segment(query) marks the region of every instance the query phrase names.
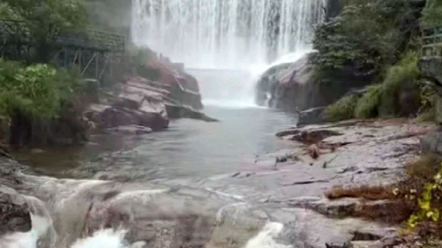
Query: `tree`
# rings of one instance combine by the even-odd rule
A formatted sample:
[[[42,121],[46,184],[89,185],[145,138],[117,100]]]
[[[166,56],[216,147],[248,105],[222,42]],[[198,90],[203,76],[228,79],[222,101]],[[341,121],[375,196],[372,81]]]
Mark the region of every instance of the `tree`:
[[[86,9],[83,0],[31,0],[33,1],[25,0],[0,0],[0,2],[7,11],[11,13],[8,17],[11,18],[15,18],[26,22],[30,32],[36,36],[43,36],[50,37],[59,33],[61,30],[66,31],[72,31],[84,27],[87,23]]]
[[[431,26],[438,26],[442,25],[442,0],[426,0],[426,5],[423,11],[422,12],[422,20],[424,25]]]
[[[58,34],[63,33],[67,33],[80,30],[87,24],[87,17],[85,5],[83,0],[0,0],[0,14],[4,19],[8,19],[22,21],[30,35],[37,45],[37,54],[36,61],[45,63],[49,61],[49,45]]]
[[[330,23],[321,25],[316,31],[314,42],[314,48],[318,50],[317,70],[322,78],[331,71],[346,67],[352,68],[356,73],[363,74],[372,73],[375,77],[380,75],[386,71],[388,67],[397,62],[403,52],[413,46],[413,37],[416,37],[419,29],[417,20],[421,10],[416,10],[408,1],[400,0],[345,0],[343,10],[339,17],[331,24]]]

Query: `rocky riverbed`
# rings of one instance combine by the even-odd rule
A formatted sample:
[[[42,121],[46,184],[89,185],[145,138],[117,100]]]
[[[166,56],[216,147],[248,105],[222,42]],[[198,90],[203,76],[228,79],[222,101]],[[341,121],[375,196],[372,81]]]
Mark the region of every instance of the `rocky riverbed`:
[[[0,179],[1,243],[14,232],[25,232],[31,229],[31,218],[49,222],[48,229],[41,231],[40,247],[68,247],[77,239],[89,235],[102,228],[115,228],[123,226],[127,230],[126,239],[132,243],[139,242],[140,247],[349,247],[379,247],[396,242],[397,227],[355,218],[362,205],[360,200],[351,198],[332,201],[325,199],[323,193],[335,186],[388,184],[400,178],[403,164],[419,154],[419,138],[433,127],[429,124],[416,124],[409,120],[396,120],[356,122],[352,121],[337,124],[286,129],[276,134],[287,144],[287,149],[275,153],[259,156],[242,166],[240,170],[231,173],[205,179],[119,180],[109,174],[107,180],[87,179],[59,179],[35,174],[31,168],[5,158],[1,160]],[[381,209],[389,206],[387,202],[374,201],[370,203],[372,207]]]

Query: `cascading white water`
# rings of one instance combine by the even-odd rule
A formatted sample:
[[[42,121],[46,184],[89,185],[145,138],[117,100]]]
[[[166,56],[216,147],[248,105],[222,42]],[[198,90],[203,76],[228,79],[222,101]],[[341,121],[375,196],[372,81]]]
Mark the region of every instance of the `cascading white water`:
[[[272,0],[133,0],[132,27],[132,38],[135,43],[142,46],[146,45],[158,52],[171,56],[173,60],[183,62],[188,66],[193,68],[240,69],[249,69],[251,64],[267,64],[272,60],[289,53],[310,50],[310,46],[314,25],[319,19],[323,0],[282,0],[278,1]]]
[[[139,46],[147,46],[155,51],[170,57],[174,61],[185,63],[186,67],[202,69],[237,70],[250,76],[243,77],[238,81],[225,81],[222,85],[223,91],[214,92],[220,89],[219,83],[214,80],[200,81],[204,86],[203,99],[207,102],[224,102],[228,105],[237,104],[244,106],[249,106],[254,96],[254,77],[264,69],[274,60],[288,54],[294,54],[298,57],[311,50],[311,39],[313,34],[314,24],[320,22],[323,0],[176,0],[132,0],[132,41]],[[210,98],[215,94],[217,98]]]

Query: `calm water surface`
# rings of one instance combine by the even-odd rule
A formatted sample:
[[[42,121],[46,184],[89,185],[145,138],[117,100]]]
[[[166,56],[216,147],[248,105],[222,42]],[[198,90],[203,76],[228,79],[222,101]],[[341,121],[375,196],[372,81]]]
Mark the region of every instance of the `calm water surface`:
[[[246,166],[258,154],[275,151],[283,145],[273,136],[278,129],[296,124],[296,116],[290,116],[284,113],[262,108],[231,108],[207,106],[204,111],[210,116],[219,119],[219,123],[210,123],[188,119],[182,119],[171,122],[170,127],[165,131],[134,137],[122,137],[107,136],[94,138],[95,144],[90,144],[81,148],[65,148],[61,147],[48,149],[44,149],[44,152],[31,154],[17,154],[21,161],[32,165],[46,174],[62,176],[70,176],[66,172],[76,168],[80,168],[89,162],[89,168],[99,168],[96,172],[102,170],[103,166],[108,170],[119,171],[123,173],[130,173],[134,177],[163,177],[167,178],[188,177],[205,177],[237,171],[241,166]]]

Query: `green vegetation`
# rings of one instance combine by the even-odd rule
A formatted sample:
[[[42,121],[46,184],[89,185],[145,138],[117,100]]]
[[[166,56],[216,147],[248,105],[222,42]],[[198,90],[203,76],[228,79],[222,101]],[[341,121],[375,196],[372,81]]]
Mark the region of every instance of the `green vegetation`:
[[[372,85],[367,87],[367,92],[357,101],[357,105],[355,109],[354,116],[357,118],[372,118],[377,116],[379,112],[379,107],[382,101],[382,93],[383,85],[379,84],[380,85]]]
[[[314,39],[314,46],[318,51],[314,73],[319,82],[323,84],[333,84],[336,88],[350,77],[354,82],[354,87],[362,87],[371,83],[367,88],[367,92],[358,100],[352,115],[350,115],[350,108],[344,109],[337,107],[349,99],[344,99],[327,108],[326,116],[330,121],[352,118],[392,117],[412,114],[408,110],[404,110],[404,94],[413,94],[413,90],[421,92],[406,100],[417,106],[407,106],[419,115],[419,120],[432,120],[434,115],[433,101],[434,92],[429,87],[422,84],[417,66],[420,31],[421,26],[442,25],[442,0],[428,0],[424,6],[416,1],[388,0],[372,0],[368,1],[360,0],[345,0],[343,10],[339,18],[329,23],[321,25],[316,31]],[[358,79],[367,80],[367,83],[360,83]]]
[[[353,118],[356,107],[357,106],[358,98],[356,95],[347,95],[349,96],[345,96],[339,100],[334,104],[330,105],[324,110],[325,118],[329,121],[339,121]]]
[[[9,115],[10,116],[14,114],[18,111],[24,114],[38,118],[52,118],[57,116],[61,109],[63,103],[68,102],[72,93],[77,86],[78,80],[66,70],[56,70],[55,68],[45,64],[34,64],[29,66],[25,66],[17,62],[0,60],[0,113]]]
[[[29,30],[33,35],[46,38],[54,35],[61,31],[67,31],[78,30],[86,25],[85,6],[83,0],[36,0],[32,1],[22,0],[0,0],[0,13],[3,19],[20,20],[25,22]]]
[[[366,88],[367,92],[358,99],[356,96],[346,96],[334,104],[331,105],[326,108],[326,115],[329,121],[341,120],[353,118],[363,118],[386,117],[396,116],[401,114],[401,106],[399,97],[402,87],[406,86],[417,89],[418,85],[417,81],[419,76],[419,72],[417,66],[418,54],[413,52],[409,52],[395,65],[389,68],[382,82],[383,83],[371,85]]]
[[[419,70],[417,64],[419,57],[416,52],[411,51],[406,53],[404,57],[395,65],[389,68],[383,80],[382,85],[382,101],[380,107],[380,116],[389,116],[398,114],[400,110],[400,106],[399,94],[401,87],[406,86],[417,87],[417,82],[419,75]]]
[[[370,74],[371,80],[362,96],[345,96],[325,109],[325,116],[331,121],[353,118],[366,118],[403,116],[408,113],[419,114],[417,120],[422,121],[433,120],[435,111],[434,100],[436,96],[435,90],[423,83],[417,64],[419,58],[418,49],[419,29],[423,26],[442,25],[442,0],[427,0],[425,6],[420,6],[418,1],[386,0],[346,0],[341,18],[331,24],[323,25],[317,30],[314,43],[319,52],[315,72],[317,78],[323,78],[320,83],[327,84],[331,83],[340,84],[343,78],[334,78],[338,71],[352,68],[354,77]],[[351,213],[356,217],[361,217],[390,223],[403,224],[405,234],[417,235],[422,245],[413,247],[423,247],[436,239],[442,239],[442,220],[441,216],[442,200],[442,166],[440,158],[430,155],[422,155],[419,160],[408,163],[405,167],[405,174],[401,181],[390,185],[346,187],[338,187],[325,193],[329,199],[352,197],[363,198],[361,210]],[[381,211],[372,207],[371,201],[387,200],[389,205]],[[412,102],[411,106],[406,104]]]
[[[9,61],[4,58],[0,58],[0,115],[9,122],[10,143],[14,145],[23,144],[23,135],[25,135],[24,145],[30,142],[33,124],[46,120],[50,122],[55,118],[59,118],[66,109],[76,105],[74,101],[83,89],[80,83],[80,77],[75,68],[58,68],[51,64],[51,50],[50,45],[56,36],[63,33],[81,32],[87,25],[88,18],[85,4],[83,0],[36,0],[32,1],[22,0],[0,0],[0,15],[3,19],[20,22],[20,32],[27,32],[36,46],[22,57],[23,61]]]
[[[440,0],[427,0],[426,5],[423,11],[422,12],[422,16],[423,24],[427,26],[437,26],[442,25],[442,1]]]
[[[76,68],[60,68],[52,64],[52,59],[55,53],[53,43],[55,38],[60,35],[86,34],[85,29],[90,28],[119,33],[124,35],[128,35],[130,20],[130,1],[109,0],[0,0],[0,16],[4,19],[10,21],[17,21],[17,25],[11,29],[18,28],[17,35],[29,34],[23,37],[30,38],[34,45],[33,47],[19,56],[23,61],[7,61],[17,56],[5,53],[5,58],[0,58],[0,116],[9,123],[10,145],[17,145],[26,144],[30,142],[34,127],[45,125],[42,130],[50,130],[50,126],[64,121],[74,125],[81,114],[81,110],[86,100],[96,101],[98,97],[97,88],[100,84],[93,80],[80,81],[80,74],[76,72]],[[145,64],[155,57],[155,53],[147,48],[140,49],[130,44],[126,49],[128,58],[137,64],[137,71],[152,78],[158,77],[157,72],[147,69]],[[3,129],[0,133],[5,133]],[[3,134],[0,139],[4,138]]]
[[[397,62],[405,50],[416,47],[415,39],[418,34],[418,26],[413,24],[417,21],[415,11],[408,1],[398,0],[345,0],[343,11],[338,19],[330,23],[324,24],[318,27],[313,41],[314,47],[319,52],[317,58],[315,69],[315,73],[319,79],[324,83],[340,83],[341,78],[333,78],[334,71],[345,68],[353,68],[355,75],[369,74],[376,78],[380,78],[389,66]]]

